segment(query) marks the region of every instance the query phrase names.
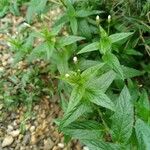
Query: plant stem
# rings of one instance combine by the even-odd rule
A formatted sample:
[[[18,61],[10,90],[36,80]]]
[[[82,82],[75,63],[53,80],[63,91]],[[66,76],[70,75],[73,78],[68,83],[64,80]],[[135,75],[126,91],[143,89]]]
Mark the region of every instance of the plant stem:
[[[144,44],[146,50],[149,56],[150,56],[150,49],[149,44],[148,46],[145,42],[144,36],[143,38],[142,32],[143,31],[139,30],[140,36],[141,39]]]
[[[60,1],[64,7],[66,7],[66,3],[65,5],[64,0],[60,0]]]
[[[109,132],[109,128],[107,124],[103,118],[103,116],[101,111],[98,107],[97,109],[98,113],[100,116],[103,124],[105,128],[105,130],[108,134]]]
[[[110,22],[108,25],[108,36],[110,32]]]

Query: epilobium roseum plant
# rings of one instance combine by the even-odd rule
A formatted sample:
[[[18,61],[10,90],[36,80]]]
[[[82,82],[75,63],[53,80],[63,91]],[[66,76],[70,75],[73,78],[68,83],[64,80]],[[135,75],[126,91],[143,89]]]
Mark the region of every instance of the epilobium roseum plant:
[[[16,55],[16,60],[25,59],[29,64],[38,59],[46,62],[44,73],[52,75],[56,80],[60,79],[58,83],[58,87],[56,91],[60,96],[60,103],[64,114],[63,118],[56,120],[60,131],[63,132],[66,142],[72,139],[77,139],[90,150],[150,150],[150,105],[149,101],[150,87],[150,66],[149,62],[150,48],[150,40],[149,12],[150,8],[149,1],[136,1],[130,2],[126,0],[121,2],[119,0],[107,2],[103,0],[65,0],[57,1],[63,9],[63,13],[51,29],[44,27],[40,31],[33,27],[34,16],[44,13],[49,3],[47,0],[41,1],[37,4],[37,0],[32,0],[29,5],[26,18],[30,25],[26,27],[29,29],[26,36],[22,36],[16,40],[11,40],[12,45],[11,48]],[[26,76],[21,80],[24,88],[30,76]],[[35,94],[33,90],[30,96],[30,102],[32,102]],[[44,83],[38,84],[39,90],[43,89]],[[40,77],[34,80],[35,85],[40,81]],[[62,36],[64,29],[68,36]],[[36,71],[34,75],[39,76],[40,69],[36,75]],[[39,40],[38,44],[34,44],[36,40]],[[28,97],[27,92],[25,92],[25,96]],[[5,93],[6,98],[10,97]],[[36,3],[38,7],[34,7]]]
[[[129,30],[120,32],[116,31],[115,34],[112,29],[113,16],[109,15],[106,19],[107,25],[103,27],[103,24],[101,16],[97,15],[94,22],[93,17],[90,18],[91,27],[96,31],[90,33],[94,35],[93,39],[82,42],[79,46],[80,51],[77,51],[78,57],[74,57],[73,60],[75,67],[75,71],[69,71],[65,76],[61,76],[62,80],[69,84],[72,88],[71,94],[68,102],[61,102],[64,103],[62,107],[64,111],[64,117],[57,122],[66,139],[78,139],[91,150],[104,150],[111,149],[109,150],[136,149],[144,149],[148,150],[150,146],[147,140],[150,135],[150,116],[149,118],[150,108],[148,93],[144,89],[140,91],[140,87],[135,79],[144,74],[144,71],[140,71],[134,68],[137,66],[124,61],[132,55],[138,55],[138,52],[133,48],[135,48],[132,44],[133,39],[135,38],[136,30]],[[74,1],[71,5],[76,6],[78,2]],[[73,31],[74,35],[78,33]]]

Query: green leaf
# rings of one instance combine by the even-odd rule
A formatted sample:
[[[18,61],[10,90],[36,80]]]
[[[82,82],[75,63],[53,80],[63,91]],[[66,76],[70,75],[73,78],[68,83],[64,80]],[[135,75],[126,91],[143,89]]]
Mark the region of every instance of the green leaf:
[[[123,66],[121,66],[122,70],[123,70],[124,78],[125,79],[132,78],[138,76],[140,76],[144,74],[144,72],[137,70],[136,69]]]
[[[85,139],[87,140],[81,140],[82,143],[86,145],[89,149],[90,150],[121,150],[120,146],[119,145],[106,142],[105,142],[101,140],[89,139]]]
[[[96,65],[89,68],[82,72],[81,77],[87,80],[89,80],[96,76],[96,75],[98,72],[98,70],[104,66],[104,63],[100,63]]]
[[[79,63],[80,69],[83,70],[87,69],[100,63],[99,60],[92,60],[82,59],[84,60],[80,60]]]
[[[111,38],[112,43],[114,43],[127,38],[128,37],[134,33],[128,32],[126,33],[116,33],[109,36],[110,40]]]
[[[124,79],[124,76],[122,68],[118,59],[115,55],[111,53],[108,53],[103,56],[103,60],[115,71],[118,73],[121,79]]]
[[[126,54],[136,56],[141,56],[144,55],[140,52],[134,49],[126,49],[125,52]]]
[[[29,6],[27,10],[26,18],[28,23],[31,23],[32,20],[34,15],[39,14],[41,14],[44,10],[45,6],[46,8],[47,0],[37,0],[39,1],[35,0],[31,0],[31,3],[30,1]]]
[[[131,99],[131,97],[129,92],[126,86],[125,86],[121,92],[121,93],[117,101],[116,110],[117,110],[112,117],[112,138],[116,141],[120,143],[127,143],[132,133],[133,124],[134,120],[133,107],[130,101]]]
[[[73,16],[70,20],[70,23],[71,29],[74,35],[77,35],[78,27],[77,19],[74,17]]]
[[[137,115],[145,121],[148,121],[150,117],[150,104],[147,92],[144,90],[142,91],[144,92],[142,92],[138,101],[136,105],[136,109]]]
[[[140,119],[138,119],[135,124],[136,136],[138,140],[138,144],[139,144],[138,146],[139,150],[149,150],[150,148],[150,126]]]
[[[81,37],[83,35],[85,37],[90,40],[92,38],[91,29],[89,24],[87,20],[83,19],[85,20],[82,20],[78,21],[79,27],[80,27],[79,30]]]
[[[39,59],[44,58],[45,60],[45,58],[49,59],[49,58],[52,54],[53,50],[54,50],[52,46],[51,48],[47,46],[49,45],[45,42],[43,43],[42,43],[38,45],[34,48],[30,54],[27,59],[27,61],[31,62],[36,59],[39,58]]]
[[[58,21],[57,19],[54,25],[54,26],[58,26],[62,24],[64,24],[68,22],[69,22],[68,16],[66,15],[62,15],[59,19],[58,17]]]
[[[45,45],[45,49],[44,50],[46,53],[47,60],[51,60],[50,59],[55,49],[54,46],[48,43]]]
[[[68,55],[67,51],[69,50],[66,49],[62,49],[64,50],[60,53],[55,53],[55,57],[56,56],[54,61],[53,64],[54,62],[57,66],[57,68],[60,74],[65,74],[69,71],[68,60]],[[53,57],[54,59],[54,54]]]
[[[108,36],[105,30],[100,26],[100,32],[101,36],[100,41],[100,49],[99,49],[101,54],[105,54],[107,52],[111,51],[111,44],[112,44],[111,40]]]
[[[71,124],[65,128],[63,129],[63,133],[65,133],[65,134],[70,136],[76,139],[100,139],[102,136],[102,129],[100,127],[99,123],[92,121],[86,120],[88,121],[78,121]]]
[[[72,92],[70,97],[67,109],[65,113],[67,113],[73,110],[79,103],[84,93],[84,89],[81,87],[75,87]]]
[[[87,99],[93,103],[100,106],[107,108],[113,111],[115,110],[115,107],[113,103],[106,94],[104,94],[101,90],[88,88],[87,91],[88,92],[85,92],[84,98]]]
[[[75,16],[75,10],[71,1],[69,0],[65,0],[65,3],[67,7],[67,14],[70,18],[74,16]]]
[[[78,104],[77,106],[71,109],[71,111],[69,111],[66,113],[65,113],[64,117],[61,122],[60,125],[61,128],[63,128],[67,126],[71,123],[78,119],[79,117],[86,113],[86,114],[92,111],[91,107],[89,105],[85,104]]]
[[[91,10],[93,11],[83,10],[78,10],[80,11],[76,11],[76,16],[79,17],[83,18],[84,17],[88,17],[88,16],[100,13],[104,12],[103,11]]]
[[[110,37],[101,37],[100,42],[100,49],[99,50],[101,54],[105,54],[106,52],[110,52],[111,50],[111,44],[112,44],[110,39],[108,38]]]
[[[101,34],[100,42],[100,46],[99,50],[101,54],[105,54],[106,52],[110,52],[111,50],[111,44],[112,44],[111,40],[108,36],[105,30],[100,26],[100,36]]]
[[[94,51],[99,49],[99,42],[95,42],[93,43],[92,43],[86,46],[77,53],[78,54],[89,52]]]
[[[67,37],[62,37],[58,40],[59,44],[63,47],[69,45],[78,41],[80,41],[86,38],[82,37],[76,36],[65,36]]]
[[[51,32],[53,35],[57,35],[61,30],[64,25],[64,23],[61,24],[52,28]]]
[[[111,70],[107,72],[102,75],[98,78],[92,79],[94,80],[90,82],[88,86],[90,87],[94,87],[99,89],[104,92],[106,91],[111,84],[115,78],[116,77],[116,73],[113,71]]]

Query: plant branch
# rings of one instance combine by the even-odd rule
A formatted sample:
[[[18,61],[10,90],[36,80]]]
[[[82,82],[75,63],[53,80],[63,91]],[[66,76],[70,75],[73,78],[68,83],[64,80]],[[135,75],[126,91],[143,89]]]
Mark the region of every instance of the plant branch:
[[[109,133],[109,129],[110,130],[107,124],[103,118],[103,116],[101,111],[98,107],[97,109],[98,113],[101,118],[103,124],[105,128],[105,130],[108,134]]]
[[[145,49],[147,52],[150,57],[150,49],[149,44],[148,46],[145,42],[144,36],[143,38],[142,32],[143,31],[139,30],[140,36],[140,38],[144,44],[145,48]]]

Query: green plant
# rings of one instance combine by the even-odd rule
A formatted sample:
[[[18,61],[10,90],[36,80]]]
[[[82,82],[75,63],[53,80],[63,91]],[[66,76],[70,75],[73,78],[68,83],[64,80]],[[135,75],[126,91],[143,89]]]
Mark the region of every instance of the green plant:
[[[64,112],[64,118],[57,120],[60,130],[64,133],[66,140],[73,138],[78,139],[90,149],[138,149],[150,149],[148,138],[150,128],[149,123],[150,105],[147,91],[142,91],[139,85],[140,79],[138,76],[144,75],[145,71],[139,71],[132,68],[142,65],[139,63],[134,63],[136,59],[140,59],[144,63],[146,62],[142,59],[142,55],[148,57],[149,52],[148,51],[149,47],[145,42],[145,39],[141,37],[141,29],[138,25],[134,28],[123,30],[123,32],[116,33],[118,30],[114,33],[113,29],[117,23],[110,16],[104,21],[97,15],[95,23],[91,20],[90,22],[99,28],[95,30],[95,37],[92,41],[88,39],[88,43],[84,42],[80,44],[78,49],[80,49],[77,54],[83,55],[78,57],[78,61],[75,64],[76,71],[69,72],[65,75],[61,75],[61,79],[69,83],[72,88],[71,95],[68,102],[65,101],[66,104],[62,104]],[[140,49],[140,45],[138,45],[139,39],[137,40],[135,36],[139,30],[140,32],[139,38],[144,39],[140,41],[145,43],[141,44],[145,46],[145,52],[140,52],[136,49]],[[134,25],[129,21],[127,25],[120,24],[127,28],[129,24]],[[149,34],[149,30],[146,29],[144,32]],[[143,25],[149,28],[149,26],[144,23]],[[148,5],[148,3],[144,3],[143,5]],[[105,29],[101,26],[105,25]],[[77,32],[71,31],[76,34]],[[134,58],[131,56],[137,56]],[[92,57],[95,60],[91,60]],[[143,9],[141,13],[142,16]],[[63,102],[64,98],[62,98]]]
[[[34,65],[37,60],[44,61],[46,64],[43,69],[45,74],[51,74],[51,83],[53,83],[53,79],[59,80],[57,90],[54,85],[53,87],[60,96],[60,103],[64,113],[63,117],[55,121],[58,125],[60,131],[64,133],[66,143],[72,139],[78,139],[84,144],[88,146],[90,150],[118,150],[138,149],[150,150],[149,140],[150,132],[150,120],[149,85],[148,81],[150,76],[149,54],[150,49],[149,44],[150,31],[149,20],[149,1],[131,1],[127,0],[123,1],[112,1],[96,0],[90,1],[78,0],[60,0],[59,5],[64,7],[64,13],[55,23],[51,29],[42,25],[42,31],[40,31],[28,24],[29,30],[26,35],[20,38],[11,40],[13,52],[16,54],[17,62],[24,59],[28,65]],[[24,73],[20,73],[21,82],[16,81],[16,77],[9,78],[22,89],[19,95],[14,95],[21,100],[24,96],[31,106],[34,99],[43,95],[42,88],[48,85],[40,80],[41,70],[34,67]],[[27,15],[27,21],[31,24],[34,19],[34,15],[39,15],[44,12],[44,8],[46,8],[47,0],[42,3],[38,3],[38,7],[33,9],[37,1],[32,0],[28,8]],[[12,99],[12,95],[6,94],[11,92],[10,88],[5,94],[6,98]],[[30,89],[27,88],[30,83],[34,84],[36,88]],[[66,31],[70,35],[62,36],[63,31]],[[52,89],[48,88],[46,92]],[[22,103],[20,100],[17,104]],[[3,88],[0,90],[3,92]]]
[[[0,18],[7,14],[9,12],[13,13],[14,15],[18,15],[19,17],[20,13],[19,7],[23,4],[29,1],[30,0],[11,0],[13,1],[5,0],[1,0],[0,3]]]

